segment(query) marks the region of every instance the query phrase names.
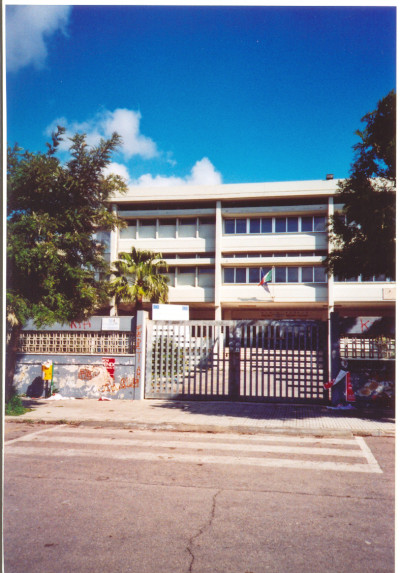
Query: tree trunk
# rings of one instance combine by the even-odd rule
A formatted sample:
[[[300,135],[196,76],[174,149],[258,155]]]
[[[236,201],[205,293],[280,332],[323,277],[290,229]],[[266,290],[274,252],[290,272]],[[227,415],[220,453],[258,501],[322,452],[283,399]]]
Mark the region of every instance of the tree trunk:
[[[16,392],[14,386],[14,376],[16,365],[17,356],[19,340],[20,334],[23,326],[19,324],[12,327],[10,334],[10,339],[7,345],[6,354],[6,359],[5,402],[7,403],[12,397]]]

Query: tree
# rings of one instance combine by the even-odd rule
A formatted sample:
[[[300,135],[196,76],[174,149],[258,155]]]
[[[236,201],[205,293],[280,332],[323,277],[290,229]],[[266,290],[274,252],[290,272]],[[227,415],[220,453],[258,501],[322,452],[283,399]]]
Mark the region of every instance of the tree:
[[[365,115],[361,120],[367,125],[363,131],[355,131],[361,140],[354,147],[356,157],[351,169],[349,178],[338,183],[337,203],[344,203],[343,211],[335,213],[330,222],[330,234],[334,247],[325,262],[329,272],[342,278],[350,278],[361,274],[365,277],[371,277],[375,275],[383,275],[395,279],[395,221],[396,147],[396,96],[394,90],[378,102],[377,109]]]
[[[164,274],[167,270],[167,264],[162,258],[161,254],[146,250],[140,250],[133,247],[130,253],[124,252],[120,253],[118,261],[114,261],[111,270],[113,277],[110,283],[109,293],[114,297],[115,308],[117,313],[119,303],[124,302],[131,302],[135,304],[136,309],[142,309],[144,300],[154,303],[160,302],[163,303],[168,302],[168,286],[169,278]]]
[[[105,201],[115,192],[125,192],[126,186],[122,179],[115,175],[104,175],[104,169],[110,162],[111,154],[120,145],[120,138],[115,132],[109,140],[101,140],[98,146],[90,149],[86,143],[86,136],[78,134],[71,138],[70,159],[65,165],[55,155],[65,130],[59,127],[45,153],[35,153],[25,152],[17,146],[8,149],[7,188],[7,318],[9,342],[7,346],[6,375],[6,400],[14,393],[12,388],[19,334],[27,319],[33,319],[37,326],[82,319],[93,314],[102,303],[108,300],[107,283],[99,278],[99,272],[108,270],[104,258],[104,247],[95,235],[102,231],[107,231],[123,225],[109,209]]]

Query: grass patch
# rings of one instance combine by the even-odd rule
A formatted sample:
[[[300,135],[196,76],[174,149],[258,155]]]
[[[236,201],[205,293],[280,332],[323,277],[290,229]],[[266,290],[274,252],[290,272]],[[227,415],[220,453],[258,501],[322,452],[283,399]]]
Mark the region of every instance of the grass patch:
[[[19,416],[24,414],[28,412],[32,410],[29,408],[25,408],[22,403],[21,399],[18,395],[14,395],[8,402],[5,406],[5,414],[11,416]]]

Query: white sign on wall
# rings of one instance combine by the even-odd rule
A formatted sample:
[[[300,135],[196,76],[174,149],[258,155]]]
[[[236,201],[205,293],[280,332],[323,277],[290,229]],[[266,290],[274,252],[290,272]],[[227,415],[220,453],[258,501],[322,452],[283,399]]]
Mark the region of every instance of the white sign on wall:
[[[152,320],[165,320],[176,321],[189,320],[189,305],[178,305],[156,304],[152,304]]]
[[[114,331],[118,331],[120,327],[120,324],[119,317],[103,317],[102,320],[102,330],[105,331],[113,330]]]

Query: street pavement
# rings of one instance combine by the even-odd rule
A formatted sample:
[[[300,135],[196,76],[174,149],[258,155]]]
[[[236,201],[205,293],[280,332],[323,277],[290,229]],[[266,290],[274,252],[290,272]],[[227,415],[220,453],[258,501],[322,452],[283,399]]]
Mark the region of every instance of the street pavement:
[[[5,547],[5,573],[69,573],[74,570],[84,573],[117,571],[123,573],[318,573],[388,573],[394,570],[394,439],[387,437],[350,435],[318,437],[311,435],[265,432],[253,435],[232,432],[212,433],[167,431],[165,426],[148,429],[94,425],[7,423],[5,439],[4,537]]]
[[[23,398],[23,403],[32,410],[19,417],[6,416],[5,421],[57,424],[65,423],[78,425],[144,429],[158,429],[178,431],[220,432],[261,434],[265,433],[328,436],[352,435],[359,436],[395,436],[395,422],[393,413],[389,411],[332,410],[325,406],[259,403],[157,400],[115,400],[107,401],[92,399],[31,399]]]

